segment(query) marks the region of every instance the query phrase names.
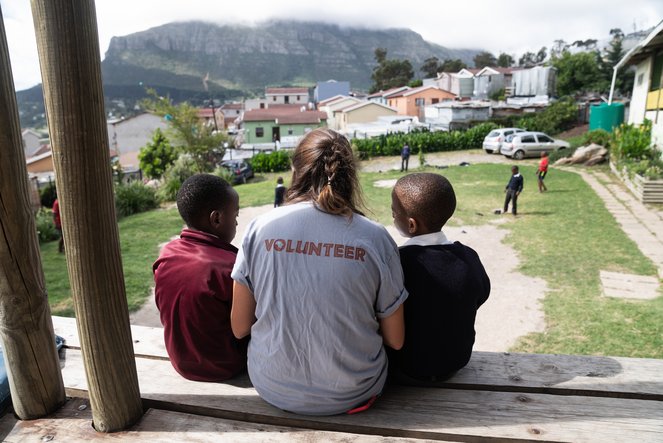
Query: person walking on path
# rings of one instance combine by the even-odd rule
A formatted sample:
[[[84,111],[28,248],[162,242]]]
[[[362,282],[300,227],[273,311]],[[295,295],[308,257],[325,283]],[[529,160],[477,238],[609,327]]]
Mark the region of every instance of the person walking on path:
[[[278,177],[277,181],[277,185],[275,189],[275,194],[274,207],[279,207],[284,204],[284,199],[286,191],[286,189],[284,185],[284,181],[282,177]]]
[[[539,192],[541,193],[548,190],[545,185],[544,180],[547,174],[549,162],[548,153],[544,151],[541,154],[541,159],[536,173],[537,175]]]
[[[410,149],[409,144],[405,143],[401,151],[401,160],[402,158],[401,167],[401,172],[406,171],[408,171],[409,160],[410,154]]]
[[[523,177],[519,172],[519,168],[516,166],[511,167],[512,175],[505,189],[506,194],[503,213],[508,213],[508,208],[509,202],[512,201],[512,213],[514,216],[517,215],[517,199],[522,191],[524,183]]]

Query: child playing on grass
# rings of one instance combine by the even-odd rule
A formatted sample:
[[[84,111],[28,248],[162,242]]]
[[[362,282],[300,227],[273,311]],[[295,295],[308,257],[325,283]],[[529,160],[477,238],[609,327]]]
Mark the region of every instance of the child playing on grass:
[[[537,171],[538,186],[540,194],[541,193],[548,190],[544,183],[545,176],[547,175],[548,167],[549,164],[548,153],[544,151],[541,154],[541,159]]]
[[[436,381],[442,381],[467,364],[470,358],[475,337],[474,323],[477,310],[488,298],[490,291],[490,281],[476,252],[463,244],[449,241],[441,229],[456,210],[456,198],[452,185],[444,176],[432,173],[416,173],[405,176],[398,180],[392,192],[392,212],[395,225],[402,235],[410,238],[400,249],[400,257],[405,279],[405,287],[410,295],[404,304],[405,318],[405,343],[400,351],[389,350],[389,369],[391,377],[396,383],[423,386],[434,385]]]
[[[521,174],[519,174],[519,168],[516,166],[512,166],[511,171],[512,171],[512,175],[508,183],[505,188],[505,193],[506,193],[503,213],[507,213],[508,209],[509,202],[512,201],[512,213],[514,216],[517,215],[517,199],[520,194],[523,190],[524,180]]]
[[[224,179],[208,174],[199,174],[191,177],[183,183],[177,195],[177,206],[180,214],[187,225],[178,238],[164,246],[159,257],[153,266],[156,302],[164,329],[165,345],[174,368],[186,379],[201,381],[221,381],[232,377],[246,368],[246,341],[240,342],[233,336],[230,323],[230,316],[232,301],[232,281],[230,274],[236,259],[237,249],[230,244],[236,233],[239,199],[238,194]]]
[[[279,207],[284,204],[286,189],[284,185],[284,181],[282,177],[278,177],[277,181],[277,185],[275,189],[275,194],[274,207]]]

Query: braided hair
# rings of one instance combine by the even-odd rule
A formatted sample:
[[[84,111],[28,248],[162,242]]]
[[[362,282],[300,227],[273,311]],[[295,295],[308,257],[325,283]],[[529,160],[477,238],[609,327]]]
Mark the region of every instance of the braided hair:
[[[359,208],[362,204],[361,190],[359,183],[353,154],[350,143],[346,137],[335,131],[325,128],[318,128],[305,135],[296,148],[292,159],[293,171],[292,184],[288,190],[286,198],[288,203],[294,203],[304,201],[312,201],[316,203],[317,207],[325,212],[336,215],[343,215],[351,217],[355,213],[362,214]]]

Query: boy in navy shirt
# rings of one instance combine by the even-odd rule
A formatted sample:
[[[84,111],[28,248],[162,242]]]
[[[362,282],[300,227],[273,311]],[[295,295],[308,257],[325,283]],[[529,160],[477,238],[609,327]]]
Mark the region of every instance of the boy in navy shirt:
[[[427,173],[416,173],[405,176],[398,180],[392,192],[392,213],[395,225],[401,234],[410,238],[400,249],[400,256],[405,278],[405,287],[410,294],[404,305],[405,317],[405,343],[400,351],[389,351],[389,370],[392,380],[397,383],[424,386],[435,385],[437,381],[442,381],[467,364],[470,358],[475,337],[474,324],[477,310],[488,298],[490,291],[490,282],[476,251],[460,243],[447,240],[442,228],[455,211],[456,200],[453,188],[447,179],[439,174]]]
[[[523,190],[524,180],[522,176],[519,172],[519,168],[516,166],[511,167],[512,175],[505,189],[506,195],[504,205],[504,213],[508,212],[508,206],[510,201],[512,201],[512,213],[514,216],[517,215],[517,199],[520,194]]]

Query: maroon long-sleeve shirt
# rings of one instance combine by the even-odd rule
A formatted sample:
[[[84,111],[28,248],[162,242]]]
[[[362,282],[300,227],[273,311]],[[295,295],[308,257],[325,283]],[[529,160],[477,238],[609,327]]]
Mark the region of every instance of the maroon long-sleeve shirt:
[[[236,258],[237,248],[213,235],[196,230],[184,229],[179,238],[168,243],[153,266],[156,302],[164,329],[165,345],[173,366],[184,378],[200,381],[222,381],[234,376],[246,367],[246,341],[237,341],[231,332],[230,315],[232,300],[232,280],[230,276]]]

